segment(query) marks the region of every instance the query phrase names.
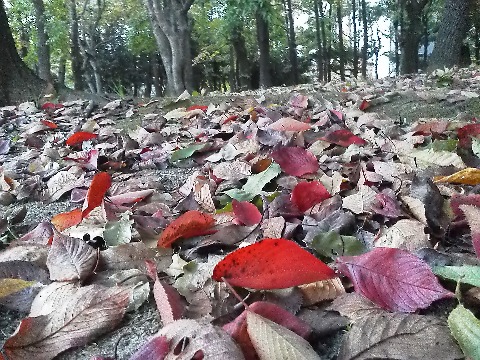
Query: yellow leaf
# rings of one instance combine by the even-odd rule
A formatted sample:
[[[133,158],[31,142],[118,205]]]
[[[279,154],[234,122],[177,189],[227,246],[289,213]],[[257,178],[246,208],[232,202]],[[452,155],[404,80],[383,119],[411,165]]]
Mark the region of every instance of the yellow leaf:
[[[315,282],[298,286],[303,295],[304,301],[304,306],[309,306],[325,300],[332,300],[345,293],[345,290],[339,278],[332,278],[334,279],[329,279]]]
[[[26,281],[21,279],[11,278],[3,278],[5,279],[0,279],[0,298],[2,298],[22,290],[31,286],[36,283],[34,282],[36,281]]]
[[[443,182],[460,184],[469,185],[476,185],[480,184],[480,169],[472,168],[467,168],[448,176],[440,176],[434,177],[434,182]]]

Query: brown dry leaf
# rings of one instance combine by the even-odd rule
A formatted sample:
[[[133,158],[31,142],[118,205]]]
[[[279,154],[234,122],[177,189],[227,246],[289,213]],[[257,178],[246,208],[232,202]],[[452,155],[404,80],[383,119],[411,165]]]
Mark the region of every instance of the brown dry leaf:
[[[425,233],[425,225],[417,220],[411,219],[401,219],[392,226],[386,229],[384,233],[375,243],[375,247],[388,247],[404,249],[413,252],[422,248],[431,247],[429,235]]]
[[[307,341],[290,330],[272,321],[252,312],[247,312],[247,330],[253,345],[258,355],[261,360],[282,359],[310,360],[321,359],[318,355]]]
[[[49,197],[50,201],[55,201],[59,199],[62,195],[71,190],[78,187],[85,185],[84,175],[84,171],[80,168],[76,167],[72,167],[67,171],[61,171],[56,174],[49,179],[47,183],[47,194]]]
[[[342,199],[342,207],[351,210],[353,213],[358,214],[369,212],[377,194],[373,189],[365,185],[361,185],[358,192],[354,194],[348,196]]]
[[[41,291],[35,300],[29,317],[23,319],[14,335],[5,342],[3,350],[10,360],[21,360],[25,359],[48,360],[54,358],[57,354],[70,348],[84,345],[93,339],[117,326],[123,317],[127,306],[131,290],[124,287],[107,288],[95,285],[78,288],[73,284],[54,283]],[[35,310],[39,308],[43,311]]]
[[[211,213],[215,212],[215,205],[213,201],[211,192],[209,184],[200,182],[199,183],[198,178],[194,188],[194,198],[200,207],[207,212]]]
[[[237,160],[230,162],[223,162],[213,167],[213,175],[220,179],[229,180],[240,180],[246,178],[251,175],[251,165],[243,161]]]
[[[97,262],[97,251],[83,240],[66,236],[59,233],[55,233],[51,247],[48,255],[46,264],[50,272],[50,279],[56,281],[71,281],[78,280],[82,281],[92,273]]]
[[[197,352],[201,351],[204,359],[215,360],[243,360],[244,358],[242,353],[230,336],[223,330],[205,321],[198,321],[190,319],[181,319],[173,322],[162,328],[156,336],[165,336],[170,342],[170,351],[164,359],[188,360],[192,359]]]
[[[434,177],[434,183],[445,182],[455,184],[473,185],[472,186],[480,184],[480,169],[474,168],[467,168],[448,176],[438,176]]]
[[[345,289],[339,277],[331,279],[324,280],[298,286],[298,287],[302,293],[304,300],[304,306],[309,306],[320,302],[326,300],[332,300],[345,293]]]
[[[382,309],[372,302],[363,296],[359,294],[355,293],[347,293],[335,299],[330,306],[328,306],[327,310],[331,310],[339,312],[340,314],[349,318],[354,322],[363,317],[367,317],[372,315],[379,311],[382,311]]]
[[[406,195],[400,197],[401,201],[406,205],[415,218],[421,222],[422,224],[427,225],[427,222],[425,204],[419,199],[415,198],[411,196]]]

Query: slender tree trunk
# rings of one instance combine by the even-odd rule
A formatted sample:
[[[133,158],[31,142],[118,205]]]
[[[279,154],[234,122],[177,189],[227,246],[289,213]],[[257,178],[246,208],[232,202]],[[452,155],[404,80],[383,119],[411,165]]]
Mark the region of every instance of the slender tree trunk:
[[[66,70],[66,65],[67,59],[66,55],[64,55],[60,58],[59,63],[59,67],[57,77],[58,77],[57,82],[59,85],[64,86],[65,86]]]
[[[243,25],[239,22],[233,25],[231,34],[230,38],[231,42],[234,52],[236,61],[236,77],[239,90],[245,90],[251,88],[250,81],[250,63],[248,59],[248,54],[246,46],[245,39],[243,35]]]
[[[153,79],[153,84],[155,91],[155,96],[158,97],[163,96],[162,77],[162,71],[157,54],[152,55],[151,63]]]
[[[267,88],[272,86],[272,81],[270,72],[271,68],[270,61],[270,54],[269,31],[269,25],[265,17],[262,13],[260,9],[257,9],[256,14],[256,21],[257,39],[259,51],[260,82],[260,88]]]
[[[367,7],[366,2],[365,0],[361,0],[362,6],[362,15],[363,33],[363,37],[362,58],[362,66],[361,68],[362,76],[365,80],[367,78],[367,74],[368,52],[368,32],[367,11]]]
[[[477,64],[480,64],[480,22],[475,25],[475,59]]]
[[[444,8],[443,18],[440,25],[439,31],[430,61],[429,71],[445,67],[449,68],[455,65],[460,65],[462,58],[462,47],[469,27],[468,24],[469,0],[446,0]]]
[[[299,84],[299,74],[297,53],[296,36],[295,34],[294,23],[292,5],[292,0],[286,0],[286,6],[288,22],[288,37],[289,55],[291,67],[291,72],[293,84]]]
[[[353,66],[352,73],[355,78],[357,78],[358,74],[358,44],[357,23],[357,0],[352,0],[352,15],[353,37]]]
[[[34,75],[32,71],[23,63],[17,52],[10,28],[8,23],[8,19],[5,10],[3,0],[0,0],[0,47],[1,51],[0,62],[0,106],[12,105],[15,103],[30,100],[37,100],[40,95],[42,90],[45,86],[45,82]]]
[[[340,76],[342,81],[345,81],[345,63],[346,61],[345,56],[345,52],[343,38],[343,23],[342,18],[343,20],[342,9],[342,0],[337,0],[337,14],[338,36],[338,46],[339,58]]]
[[[80,50],[79,41],[79,22],[76,7],[76,0],[69,0],[68,2],[70,17],[70,55],[74,88],[76,90],[84,90],[85,86],[82,74],[82,58]]]
[[[44,5],[43,0],[32,0],[34,6],[35,12],[35,20],[37,31],[37,46],[38,68],[38,76],[42,79],[48,82],[52,82],[51,70],[50,57],[50,50],[48,42],[48,36],[46,30],[46,26],[45,9]]]
[[[332,41],[331,36],[328,43],[327,58],[327,80],[329,83],[332,79],[332,68],[331,64],[332,54]],[[333,12],[333,7],[330,3],[328,14],[328,18],[330,19],[329,26],[329,33],[332,34]]]
[[[155,54],[146,57],[147,65],[147,69],[146,71],[144,84],[145,86],[145,95],[144,93],[145,98],[151,98],[153,79],[153,66],[151,58],[155,56]]]
[[[322,35],[320,29],[320,22],[319,3],[323,1],[319,0],[314,0],[315,27],[315,32],[317,49],[316,58],[317,65],[318,81],[321,82],[324,80],[324,60],[322,40]]]

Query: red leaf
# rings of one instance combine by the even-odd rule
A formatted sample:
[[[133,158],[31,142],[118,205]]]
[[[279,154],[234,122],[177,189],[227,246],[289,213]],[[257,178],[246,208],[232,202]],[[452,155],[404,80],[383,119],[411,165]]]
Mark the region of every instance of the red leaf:
[[[480,207],[472,205],[459,205],[460,209],[464,214],[469,227],[470,228],[473,247],[476,254],[477,258],[480,258]]]
[[[395,248],[377,248],[367,253],[356,256],[344,256],[337,258],[337,266],[340,272],[350,278],[354,285],[356,291],[385,309],[390,311],[413,312],[419,309],[427,308],[432,302],[445,297],[452,297],[453,294],[441,286],[427,263],[407,251]]]
[[[157,243],[157,247],[165,247],[163,248],[171,247],[172,243],[181,238],[185,239],[191,237],[212,234],[216,232],[216,230],[211,229],[215,222],[215,219],[209,215],[196,210],[192,210],[185,213],[168,225],[162,233]]]
[[[230,334],[240,347],[244,355],[246,360],[257,359],[256,353],[247,331],[247,324],[246,320],[247,312],[250,311],[260,315],[272,321],[285,327],[305,339],[311,332],[310,326],[285,309],[275,304],[261,301],[257,301],[250,305],[248,310],[244,310],[235,320],[223,326],[223,330]]]
[[[350,130],[346,129],[340,129],[329,133],[324,137],[319,139],[326,141],[345,147],[347,147],[353,144],[362,145],[366,145],[367,143],[365,140],[353,134]]]
[[[471,205],[475,206],[480,207],[480,195],[476,194],[462,195],[456,194],[451,197],[450,201],[450,205],[454,214],[455,214],[456,218],[457,221],[463,219],[464,219],[464,214],[460,208],[460,205]]]
[[[163,360],[170,351],[170,342],[166,336],[156,336],[152,338],[133,354],[130,360]]]
[[[232,208],[237,220],[243,225],[250,226],[258,224],[262,219],[262,215],[256,206],[246,201],[240,202],[234,199],[232,202]]]
[[[214,267],[213,280],[220,281],[224,278],[232,285],[255,289],[280,289],[332,278],[336,276],[334,271],[321,261],[293,241],[282,239],[265,239],[257,243],[236,250],[228,255]]]
[[[204,113],[208,108],[208,106],[202,105],[193,105],[188,108],[187,107],[187,111],[190,111],[199,109],[203,111]]]
[[[457,132],[459,141],[459,145],[462,147],[470,147],[471,141],[471,137],[478,137],[479,134],[480,136],[480,124],[468,124],[463,127],[458,129]]]
[[[97,138],[97,134],[96,134],[89,132],[84,132],[80,131],[73,134],[66,140],[66,145],[73,146],[80,144],[84,141],[85,141]]]
[[[238,119],[238,115],[231,115],[222,122],[221,121],[221,125],[223,125],[235,120]]]
[[[296,185],[292,192],[291,196],[291,200],[293,204],[297,206],[300,211],[304,212],[313,206],[331,197],[331,196],[325,187],[320,182],[316,181],[310,182],[301,182]]]
[[[94,209],[102,204],[104,197],[106,193],[110,187],[112,182],[111,177],[107,172],[101,172],[96,174],[93,178],[86,197],[87,207],[82,211],[82,216],[85,217]]]
[[[360,105],[359,108],[359,110],[363,111],[370,107],[370,103],[369,101],[364,99]]]
[[[52,129],[54,129],[58,128],[58,125],[51,121],[47,120],[40,120],[41,123],[46,126]]]
[[[311,125],[304,122],[299,121],[292,118],[286,117],[288,118],[282,118],[271,124],[266,128],[279,131],[303,131],[311,129]]]
[[[65,107],[62,105],[64,104],[56,104],[49,102],[45,102],[41,107],[42,110],[51,109],[53,110]]]
[[[78,225],[82,220],[82,211],[80,208],[76,208],[71,211],[58,214],[54,216],[51,220],[51,222],[59,232],[61,232],[66,229],[70,227]]]
[[[272,158],[279,164],[283,171],[289,175],[297,176],[301,176],[305,174],[318,172],[319,167],[318,160],[312,153],[302,148],[298,147],[285,147],[275,151],[271,153]]]

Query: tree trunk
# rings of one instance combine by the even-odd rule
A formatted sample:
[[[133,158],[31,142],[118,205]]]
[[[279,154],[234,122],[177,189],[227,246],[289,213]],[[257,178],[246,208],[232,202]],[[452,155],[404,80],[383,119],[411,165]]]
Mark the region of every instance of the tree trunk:
[[[48,36],[46,30],[45,8],[44,5],[43,0],[32,0],[33,5],[35,10],[35,20],[37,31],[37,46],[38,68],[38,76],[42,79],[48,82],[52,82],[51,70],[50,57],[50,50],[48,42]]]
[[[331,35],[328,42],[327,53],[327,61],[326,65],[327,75],[327,80],[329,83],[332,79],[332,68],[331,64],[332,54],[332,42]],[[329,25],[329,34],[332,34],[332,29],[333,17],[332,12],[333,14],[333,7],[331,4],[329,7],[328,16],[329,20],[330,18]],[[325,35],[326,37],[326,33],[324,33]]]
[[[322,7],[322,0],[314,0],[315,27],[316,28],[315,32],[317,47],[317,52],[316,56],[318,77],[318,81],[321,82],[324,80],[324,51],[322,43],[322,35],[320,29],[320,22],[319,1]]]
[[[446,0],[444,8],[443,18],[440,25],[432,55],[429,67],[429,71],[445,67],[450,68],[461,63],[462,48],[463,42],[467,34],[468,28],[468,20],[469,0]]]
[[[251,88],[250,75],[250,63],[248,59],[248,54],[246,46],[245,39],[243,35],[243,28],[240,22],[233,25],[231,34],[230,38],[231,42],[234,52],[236,61],[236,76],[237,84],[239,88],[238,90],[245,90]]]
[[[357,78],[358,74],[358,44],[357,23],[357,0],[352,0],[352,14],[353,36],[353,66],[352,73],[353,77]]]
[[[270,55],[269,32],[269,26],[264,14],[262,13],[260,9],[257,9],[256,14],[256,23],[257,39],[259,51],[260,84],[260,88],[267,88],[272,86],[272,83],[270,71]]]
[[[190,30],[191,25],[188,18],[188,12],[192,5],[194,0],[173,0],[169,1],[155,0],[144,0],[149,14],[154,34],[166,74],[167,86],[167,94],[177,96],[186,90],[193,92],[193,77]]]
[[[66,62],[67,60],[66,55],[62,55],[62,56],[59,61],[59,67],[57,75],[57,83],[63,87],[65,86],[66,70]]]
[[[79,24],[77,12],[76,7],[76,0],[70,0],[68,3],[69,7],[70,19],[70,52],[72,72],[74,87],[75,90],[85,90],[85,85],[82,74],[82,58],[80,50],[79,41]]]
[[[342,9],[342,0],[337,0],[337,14],[338,36],[338,43],[339,61],[340,73],[340,77],[342,81],[345,81],[345,61],[346,63],[343,36],[343,23],[342,18],[343,20]]]
[[[12,105],[15,103],[30,100],[37,100],[46,84],[44,81],[35,76],[31,70],[23,63],[17,52],[8,21],[3,2],[4,1],[0,0],[0,47],[2,54],[0,57],[0,106]]]
[[[362,76],[365,80],[367,77],[367,73],[368,51],[368,33],[367,12],[367,7],[366,2],[367,1],[363,0],[361,1],[362,5],[362,15],[363,33],[363,37],[362,58],[362,66],[361,68]]]
[[[292,5],[292,0],[286,0],[286,6],[288,22],[288,39],[289,55],[291,68],[291,72],[293,84],[299,84],[299,74],[297,53],[297,49],[295,32]]]
[[[405,3],[405,12],[407,16],[404,27],[402,27],[401,42],[401,57],[400,61],[401,73],[404,74],[416,73],[419,68],[419,60],[418,53],[421,37],[422,13],[425,7],[429,2],[431,0],[410,0]]]
[[[164,92],[163,87],[162,68],[159,61],[157,53],[152,56],[151,63],[153,79],[153,84],[155,91],[155,96],[158,97],[163,96]]]
[[[477,65],[480,64],[480,22],[475,25],[475,58]]]

